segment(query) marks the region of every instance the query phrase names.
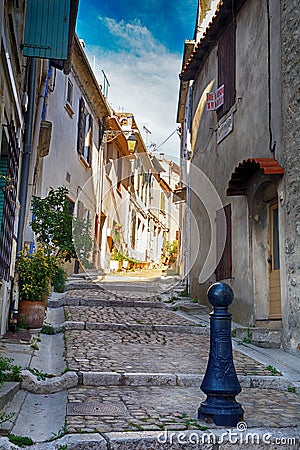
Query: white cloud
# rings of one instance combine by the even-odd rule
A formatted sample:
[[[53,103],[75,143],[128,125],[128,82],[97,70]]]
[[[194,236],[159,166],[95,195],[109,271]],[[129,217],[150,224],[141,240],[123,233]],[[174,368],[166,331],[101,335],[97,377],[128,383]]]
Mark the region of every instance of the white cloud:
[[[127,23],[123,21],[118,22],[110,18],[99,18],[102,24],[110,35],[114,43],[118,45],[119,50],[115,52],[99,47],[89,48],[95,55],[96,64],[95,69],[98,80],[102,85],[103,77],[102,70],[104,70],[110,84],[108,100],[116,111],[120,109],[133,113],[141,131],[144,124],[151,132],[148,143],[153,142],[159,146],[176,127],[176,116],[179,82],[178,75],[181,64],[181,56],[170,52],[160,42],[156,41],[150,31],[137,20],[131,23]],[[179,139],[176,134],[159,150],[167,154],[178,155],[179,149]],[[86,55],[91,57],[90,51]],[[93,58],[90,59],[93,67]]]

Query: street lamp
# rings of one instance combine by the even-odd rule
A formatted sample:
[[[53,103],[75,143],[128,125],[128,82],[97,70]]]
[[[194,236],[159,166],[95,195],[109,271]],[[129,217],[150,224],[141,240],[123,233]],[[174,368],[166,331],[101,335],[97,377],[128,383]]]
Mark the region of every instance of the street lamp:
[[[128,147],[128,149],[130,153],[134,153],[134,151],[136,147],[138,141],[133,130],[132,131],[132,132],[127,139]]]

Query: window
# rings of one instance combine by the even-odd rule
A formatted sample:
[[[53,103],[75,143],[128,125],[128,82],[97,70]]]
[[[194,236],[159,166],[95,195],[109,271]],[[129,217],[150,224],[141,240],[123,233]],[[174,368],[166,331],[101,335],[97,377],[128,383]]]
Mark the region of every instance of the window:
[[[226,113],[228,112],[235,102],[236,61],[236,35],[235,22],[232,22],[219,39],[218,50],[218,86],[224,85],[224,103],[217,111],[218,120]]]
[[[66,99],[67,103],[71,106],[73,105],[73,84],[71,80],[69,79],[68,78],[67,84],[67,88]]]
[[[231,226],[231,204],[227,204],[223,209],[217,211],[216,216],[216,228],[217,250],[217,257],[218,259],[222,251],[222,256],[217,267],[215,271],[216,281],[232,278],[232,249]],[[222,247],[223,241],[221,237],[224,231],[222,227],[223,225],[223,214],[225,214],[226,226],[226,239],[224,249]]]
[[[20,151],[17,141],[15,128],[13,122],[11,122],[8,127],[8,137],[3,127],[2,134],[0,164],[1,179],[0,204],[0,225],[1,229],[0,236],[0,277],[5,279],[7,281],[9,280],[12,249],[15,220],[16,196],[18,176],[19,159]]]
[[[93,119],[91,115],[86,108],[84,99],[81,97],[79,104],[78,130],[77,149],[78,153],[84,160],[89,165],[91,165],[92,147],[93,123]]]

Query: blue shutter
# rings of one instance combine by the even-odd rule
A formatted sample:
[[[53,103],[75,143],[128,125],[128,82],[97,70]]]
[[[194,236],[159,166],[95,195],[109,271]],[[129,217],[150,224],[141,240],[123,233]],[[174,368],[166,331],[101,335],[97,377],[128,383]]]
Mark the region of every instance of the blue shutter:
[[[24,56],[28,56],[33,57],[49,59],[67,59],[68,42],[70,15],[70,0],[27,0],[25,26],[24,34],[23,51]]]

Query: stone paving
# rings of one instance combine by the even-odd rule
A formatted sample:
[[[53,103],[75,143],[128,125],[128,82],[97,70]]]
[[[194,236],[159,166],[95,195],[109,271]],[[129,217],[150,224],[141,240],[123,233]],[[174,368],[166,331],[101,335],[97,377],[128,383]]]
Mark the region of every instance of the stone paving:
[[[197,417],[197,411],[200,404],[205,399],[205,395],[197,388],[163,387],[151,386],[145,387],[141,386],[137,387],[132,386],[128,387],[82,387],[69,390],[69,406],[67,414],[68,432],[92,432],[96,430],[101,432],[118,431],[157,430],[170,429],[174,430],[195,429],[208,425],[202,422],[198,424]],[[252,388],[244,389],[237,399],[242,405],[245,413],[244,419],[248,427],[291,427],[300,422],[300,414],[299,395],[288,392],[280,392],[273,390],[263,390]],[[86,415],[77,414],[81,412],[86,408]],[[210,429],[216,426],[209,424]],[[75,409],[76,415],[72,415]]]
[[[65,310],[68,320],[73,321],[80,321],[84,318],[85,322],[96,323],[143,324],[145,325],[149,324],[154,325],[170,325],[195,326],[192,322],[174,314],[174,313],[163,308],[153,311],[153,308],[145,307],[142,309],[134,307],[126,307],[122,308],[118,307],[102,306],[93,306],[89,307],[79,306],[66,306]]]
[[[156,374],[197,375],[204,374],[209,353],[209,332],[206,321],[198,325],[165,307],[157,308],[149,307],[149,298],[143,295],[144,286],[134,282],[126,292],[127,300],[148,300],[144,305],[139,302],[139,306],[129,306],[125,299],[116,306],[106,304],[87,306],[65,306],[65,313],[68,320],[75,323],[117,325],[127,325],[126,329],[70,329],[65,331],[66,356],[68,368],[79,373],[117,372],[121,374]],[[199,424],[196,417],[198,406],[206,397],[198,387],[192,386],[150,385],[121,385],[91,386],[84,384],[68,390],[67,424],[69,433],[82,433],[122,431],[202,429],[205,424]],[[245,411],[245,420],[248,427],[291,427],[300,422],[300,408],[299,395],[287,390],[250,388],[245,386],[237,399],[242,405]],[[263,365],[235,349],[234,360],[237,376],[259,376],[266,379],[275,374]],[[69,297],[82,299],[113,298],[107,291],[98,290],[94,289],[75,290],[67,292]],[[184,326],[179,332],[161,331],[149,328],[149,324],[153,327],[159,325],[174,327]],[[199,333],[187,332],[199,328]],[[154,300],[160,302],[159,297]],[[139,330],[134,327],[140,325]],[[210,429],[215,427],[209,424]]]
[[[186,333],[167,333],[132,330],[123,331],[99,330],[66,330],[65,337],[67,350],[66,355],[69,370],[93,371],[142,372],[152,372],[197,373],[205,373],[209,350],[209,336]],[[236,372],[241,375],[272,375],[263,365],[238,352],[234,352]]]

